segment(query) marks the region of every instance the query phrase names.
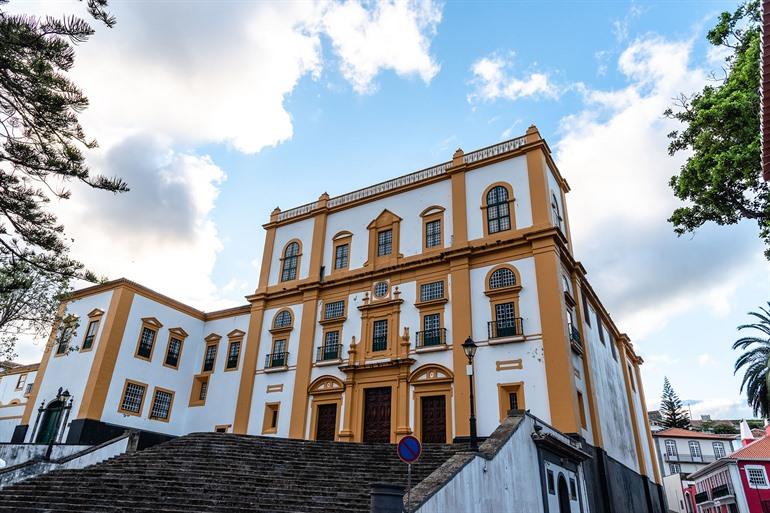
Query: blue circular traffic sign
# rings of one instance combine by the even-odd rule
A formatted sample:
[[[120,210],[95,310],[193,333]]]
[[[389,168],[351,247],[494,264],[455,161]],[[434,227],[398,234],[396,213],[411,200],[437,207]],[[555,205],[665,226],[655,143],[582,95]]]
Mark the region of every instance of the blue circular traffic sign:
[[[420,441],[415,437],[411,435],[407,435],[398,442],[397,449],[397,453],[400,459],[406,463],[414,463],[420,458],[422,449]]]

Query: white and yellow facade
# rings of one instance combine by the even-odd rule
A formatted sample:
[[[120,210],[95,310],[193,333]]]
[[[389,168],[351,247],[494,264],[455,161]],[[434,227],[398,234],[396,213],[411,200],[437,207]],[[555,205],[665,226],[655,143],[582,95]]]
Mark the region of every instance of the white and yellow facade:
[[[450,161],[339,197],[320,196],[318,201],[285,211],[274,210],[267,225],[259,284],[242,307],[207,314],[124,279],[75,292],[61,308],[80,319],[80,327],[61,351],[61,328],[53,331],[14,441],[31,441],[38,403],[52,400],[60,386],[71,392],[73,407],[65,438],[74,441],[97,441],[97,433],[106,426],[130,427],[170,435],[213,430],[312,439],[332,429],[335,440],[355,442],[384,436],[392,443],[408,433],[446,441],[469,435],[469,383],[462,343],[469,335],[478,345],[474,366],[479,435],[491,434],[511,406],[525,409],[562,432],[576,435],[634,473],[660,484],[658,464],[653,449],[640,376],[640,363],[627,336],[618,330],[587,281],[585,269],[573,256],[566,196],[570,189],[554,162],[547,144],[534,126],[521,137],[471,153],[456,152]],[[83,349],[87,329],[94,340]]]

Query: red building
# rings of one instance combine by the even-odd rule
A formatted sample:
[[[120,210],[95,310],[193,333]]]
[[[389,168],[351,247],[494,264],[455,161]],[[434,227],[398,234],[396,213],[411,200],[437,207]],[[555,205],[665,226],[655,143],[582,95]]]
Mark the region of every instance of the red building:
[[[770,454],[770,437],[766,437],[753,442],[729,455],[712,463],[690,475],[690,479],[695,482],[695,500],[697,513],[770,513]]]

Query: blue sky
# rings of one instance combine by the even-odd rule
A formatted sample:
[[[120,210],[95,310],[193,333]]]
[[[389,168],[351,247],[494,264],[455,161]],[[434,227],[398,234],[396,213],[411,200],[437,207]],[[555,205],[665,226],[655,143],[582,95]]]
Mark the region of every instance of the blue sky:
[[[126,276],[205,310],[239,303],[256,287],[263,240],[261,225],[275,206],[287,208],[315,200],[323,191],[335,195],[450,159],[457,146],[470,150],[521,134],[534,122],[549,142],[563,174],[573,187],[568,203],[577,253],[610,312],[647,362],[643,372],[648,403],[656,405],[666,374],[684,399],[699,400],[692,412],[734,416],[747,415],[731,367],[735,354],[728,348],[747,312],[770,299],[770,274],[753,226],[707,227],[696,235],[676,239],[665,220],[677,204],[665,183],[683,161],[666,155],[666,133],[675,126],[661,116],[675,94],[700,90],[711,71],[719,70],[725,56],[708,48],[704,36],[720,11],[735,9],[736,2],[709,1],[653,2],[432,2],[428,1],[288,3],[200,2],[183,7],[179,2],[124,2],[113,5],[119,23],[112,31],[100,28],[92,41],[79,48],[74,77],[93,101],[83,118],[86,129],[100,140],[101,149],[90,157],[95,169],[126,177],[133,191],[117,199],[77,188],[72,200],[55,206],[74,242],[73,255],[110,278]],[[63,3],[11,2],[12,10],[55,12]],[[40,344],[24,344],[19,348],[20,360],[38,360]]]

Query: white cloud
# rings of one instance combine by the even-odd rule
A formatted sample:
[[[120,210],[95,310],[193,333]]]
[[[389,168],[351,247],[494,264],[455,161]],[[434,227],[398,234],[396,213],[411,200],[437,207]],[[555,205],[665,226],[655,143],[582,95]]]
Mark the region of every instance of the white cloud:
[[[661,115],[679,93],[700,90],[707,80],[707,71],[690,63],[691,43],[687,41],[672,41],[657,37],[647,37],[632,42],[618,59],[618,68],[628,81],[627,87],[611,90],[594,90],[581,86],[584,103],[582,110],[561,120],[561,138],[555,146],[560,168],[574,190],[570,194],[570,217],[581,221],[572,225],[577,256],[591,264],[591,280],[608,306],[616,312],[616,320],[637,341],[663,329],[669,320],[696,307],[707,307],[721,316],[730,309],[726,298],[762,263],[753,257],[757,245],[750,226],[740,225],[729,230],[706,226],[693,236],[677,238],[666,220],[678,203],[668,185],[669,178],[678,171],[687,155],[680,154],[673,158],[667,154],[667,135],[676,125]],[[717,275],[720,279],[703,279]]]
[[[472,82],[475,87],[472,93],[468,95],[468,101],[472,103],[479,100],[491,101],[500,99],[515,100],[527,97],[556,99],[560,94],[560,90],[552,81],[548,74],[543,72],[531,72],[520,78],[514,77],[509,73],[512,63],[510,59],[506,59],[498,55],[492,55],[478,60],[472,65],[471,70],[473,74]]]
[[[392,0],[376,3],[373,10],[368,10],[358,0],[332,4],[323,16],[322,25],[341,61],[342,73],[358,93],[368,93],[374,90],[374,77],[383,69],[391,69],[401,76],[416,74],[427,84],[438,72],[439,66],[429,53],[430,39],[441,19],[441,10],[429,0]]]

